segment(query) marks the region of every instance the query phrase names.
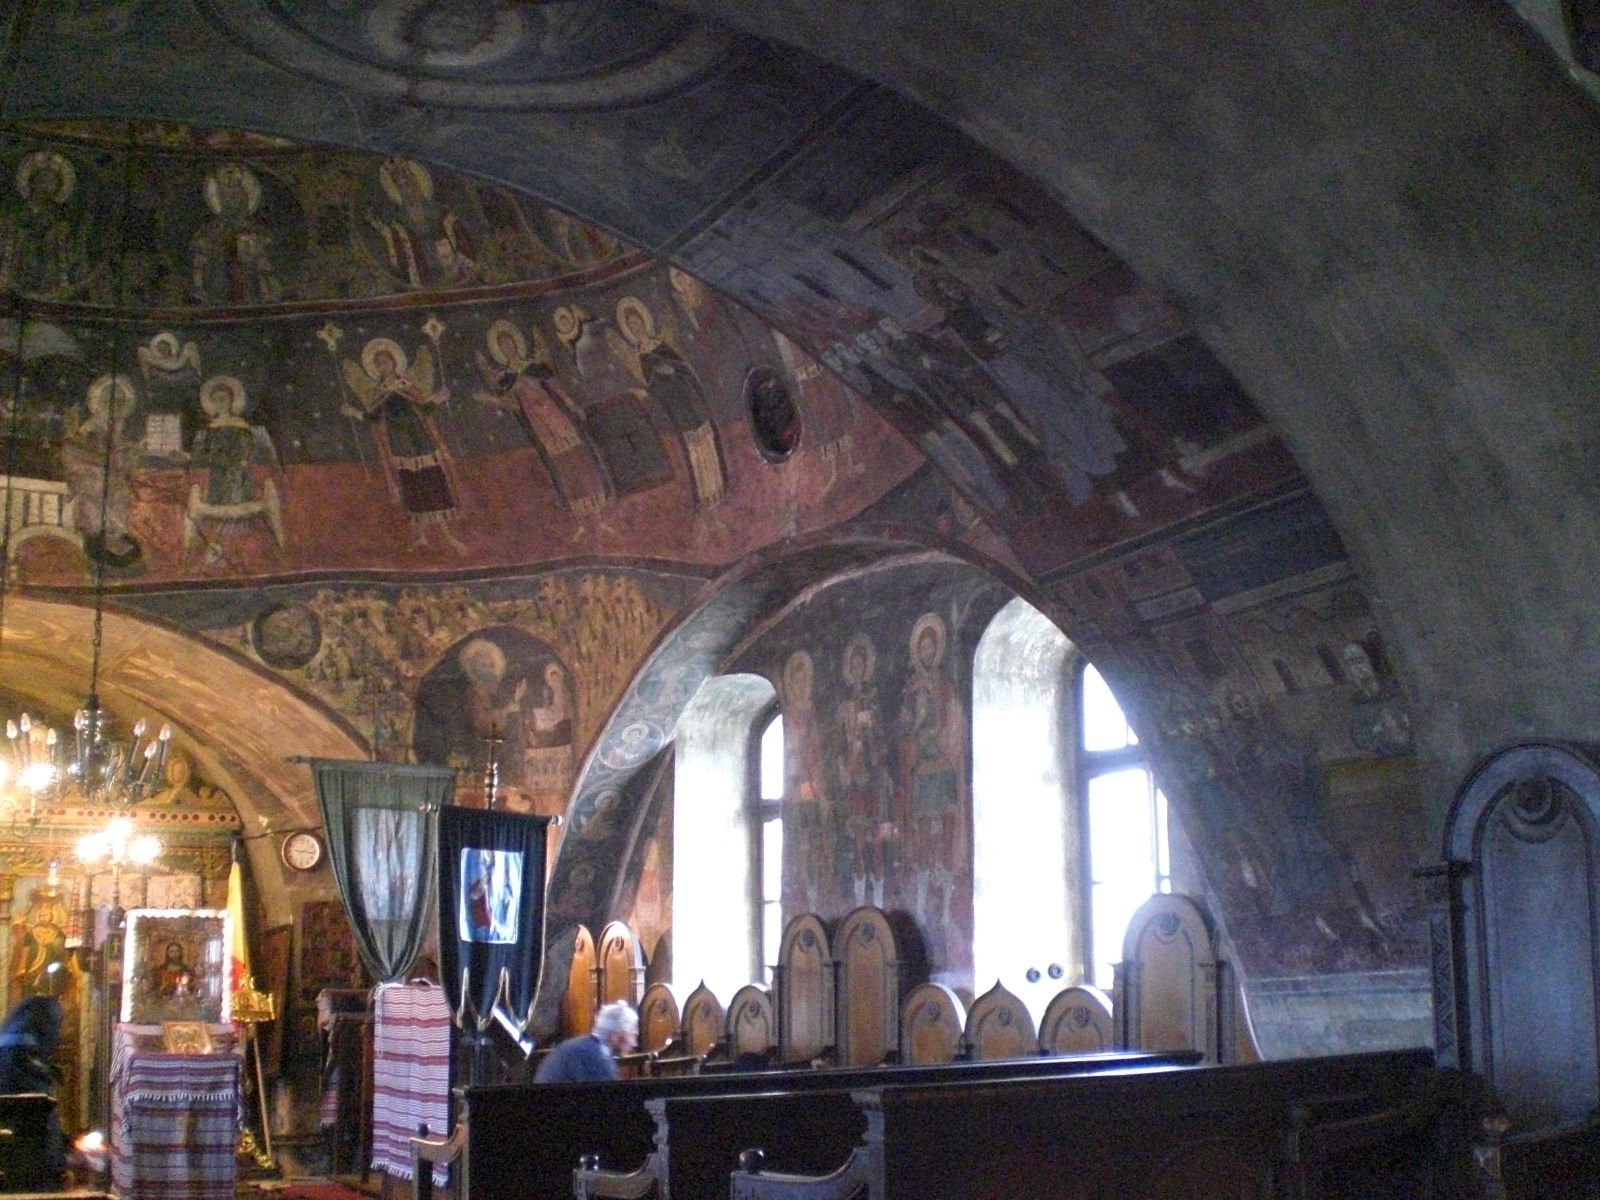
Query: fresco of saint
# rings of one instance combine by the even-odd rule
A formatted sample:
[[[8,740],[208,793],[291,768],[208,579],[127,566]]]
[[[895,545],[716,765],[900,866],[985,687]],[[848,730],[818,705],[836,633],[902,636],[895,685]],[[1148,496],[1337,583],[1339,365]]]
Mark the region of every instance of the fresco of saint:
[[[702,507],[714,506],[726,495],[727,481],[715,429],[709,418],[704,390],[696,373],[682,354],[657,333],[655,321],[648,307],[636,297],[626,296],[616,304],[616,321],[624,344],[618,347],[619,356],[659,405],[682,442],[688,459],[697,503]]]
[[[475,359],[485,387],[473,394],[479,401],[515,412],[534,443],[563,502],[576,512],[593,512],[604,506],[607,496],[606,481],[578,428],[583,416],[557,379],[541,337],[535,329],[533,354],[520,330],[510,320],[498,320],[491,325],[487,337],[487,355],[480,348]]]

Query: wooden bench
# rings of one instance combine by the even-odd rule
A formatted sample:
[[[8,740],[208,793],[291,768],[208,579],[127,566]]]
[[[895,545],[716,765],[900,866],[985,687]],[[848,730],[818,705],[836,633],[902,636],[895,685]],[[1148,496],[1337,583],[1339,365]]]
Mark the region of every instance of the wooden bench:
[[[831,1087],[656,1098],[645,1103],[655,1123],[653,1150],[641,1166],[632,1171],[605,1170],[595,1161],[580,1165],[571,1178],[573,1195],[581,1200],[635,1200],[649,1195],[676,1200],[704,1196],[722,1198],[742,1147],[760,1143],[770,1158],[792,1171],[822,1171],[848,1155],[866,1129],[847,1077],[862,1079],[863,1072],[820,1071],[803,1078],[841,1076]],[[1020,1077],[1043,1078],[1125,1069],[1133,1065],[1178,1070],[1192,1065],[1199,1055],[1151,1057],[1120,1054],[985,1062],[932,1071],[926,1068],[866,1071],[864,1082],[873,1083],[891,1079],[912,1087],[961,1086],[966,1082]]]
[[[1090,1197],[1290,1197],[1313,1194],[1325,1200],[1378,1195],[1433,1200],[1473,1195],[1466,1142],[1465,1089],[1451,1086],[1454,1073],[1434,1070],[1428,1052],[1418,1051],[1171,1071],[1145,1069],[1041,1079],[1019,1078],[928,1087],[892,1086],[860,1090],[854,1097],[866,1128],[862,1141],[832,1172],[814,1176],[769,1171],[760,1147],[747,1148],[731,1178],[731,1200],[845,1200],[863,1194],[871,1200],[1020,1196],[1036,1200],[1086,1200]],[[1334,1162],[1370,1167],[1342,1183]],[[1316,1144],[1316,1130],[1338,1128],[1332,1144]],[[1393,1156],[1367,1153],[1377,1147],[1407,1149]]]
[[[458,1089],[456,1129],[450,1139],[417,1139],[413,1152],[427,1160],[453,1163],[455,1200],[500,1200],[513,1195],[543,1196],[570,1195],[574,1168],[587,1156],[595,1167],[638,1168],[655,1148],[656,1123],[645,1103],[659,1098],[830,1091],[846,1095],[853,1090],[883,1083],[930,1084],[951,1080],[1058,1074],[1065,1070],[1105,1070],[1135,1064],[1192,1064],[1198,1056],[1188,1052],[1154,1055],[1142,1052],[932,1066],[756,1072],[635,1079],[601,1083],[491,1085]],[[416,1195],[428,1196],[427,1171],[416,1173]]]

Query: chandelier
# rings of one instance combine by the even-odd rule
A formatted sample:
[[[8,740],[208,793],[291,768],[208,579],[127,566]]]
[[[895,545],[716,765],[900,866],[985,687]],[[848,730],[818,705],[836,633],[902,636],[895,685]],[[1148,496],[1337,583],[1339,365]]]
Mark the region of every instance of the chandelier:
[[[150,723],[140,718],[133,726],[130,739],[118,739],[98,692],[114,472],[123,424],[136,399],[132,380],[121,372],[125,334],[121,325],[112,326],[108,373],[94,381],[86,393],[87,414],[71,436],[73,447],[99,475],[99,493],[76,496],[77,504],[98,506],[96,529],[81,528],[81,544],[92,571],[93,611],[90,671],[86,698],[74,718],[70,748],[48,725],[25,713],[5,722],[6,742],[0,753],[0,812],[34,823],[41,819],[43,803],[68,801],[117,810],[121,821],[126,810],[147,798],[161,783],[172,732],[167,724],[152,734]],[[3,636],[5,592],[12,576],[13,522],[23,509],[14,497],[21,416],[24,407],[26,339],[30,316],[25,298],[14,292],[0,299],[0,312],[16,321],[9,417],[4,465],[4,526],[0,533],[0,632]],[[106,853],[131,853],[132,836],[118,827],[101,831]],[[125,165],[118,242],[123,241],[131,190],[131,156]],[[120,260],[113,263],[115,295],[122,300],[123,281]]]

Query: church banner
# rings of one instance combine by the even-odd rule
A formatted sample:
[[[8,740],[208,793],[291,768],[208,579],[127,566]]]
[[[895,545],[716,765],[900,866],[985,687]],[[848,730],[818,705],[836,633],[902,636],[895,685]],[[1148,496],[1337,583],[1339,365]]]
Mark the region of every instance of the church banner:
[[[455,772],[447,767],[345,760],[312,759],[311,766],[327,832],[330,862],[355,933],[357,946],[369,970],[380,982],[401,979],[414,965],[422,947],[434,884],[433,874],[436,864],[434,815],[453,797]]]
[[[544,889],[548,818],[526,814],[449,807],[439,813],[439,944],[441,974],[452,1008],[482,1022],[488,1019],[497,1001],[506,1007],[506,1016],[520,1027],[530,1011],[539,980],[544,939]]]

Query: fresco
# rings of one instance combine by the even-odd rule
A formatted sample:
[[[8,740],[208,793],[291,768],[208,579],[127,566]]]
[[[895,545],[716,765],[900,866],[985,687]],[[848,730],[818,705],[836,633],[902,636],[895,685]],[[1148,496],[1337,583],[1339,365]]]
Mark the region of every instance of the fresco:
[[[569,568],[534,577],[512,576],[470,584],[316,585],[189,594],[151,594],[127,599],[149,615],[186,624],[212,640],[262,664],[303,694],[313,696],[368,736],[376,757],[442,763],[461,768],[459,794],[480,803],[487,734],[497,732],[504,791],[510,807],[549,813],[563,810],[583,751],[621,694],[652,641],[699,581],[666,573]]]
[[[1044,572],[1293,476],[1293,462],[1232,378],[1201,344],[1179,309],[1144,284],[1024,176],[968,146],[952,149],[948,130],[894,96],[873,91],[797,153],[793,161],[682,253],[684,265],[714,285],[750,299],[751,307],[809,346],[825,365],[880,409],[1006,538],[1029,569]]]
[[[783,903],[786,917],[807,911],[835,920],[862,903],[908,914],[922,935],[936,978],[956,986],[971,986],[972,851],[969,753],[972,649],[988,620],[1009,597],[1004,588],[971,568],[947,564],[864,573],[825,590],[746,649],[731,670],[756,670],[774,680],[785,719],[785,765]]]
[[[1128,703],[1131,718],[1149,746],[1158,776],[1207,868],[1208,885],[1228,917],[1228,934],[1253,976],[1293,976],[1343,970],[1390,970],[1419,967],[1426,953],[1419,899],[1409,872],[1422,858],[1423,803],[1413,755],[1409,713],[1375,620],[1326,518],[1306,493],[1291,493],[1270,504],[1211,524],[1164,545],[1114,559],[1063,578],[1052,587],[1080,644]]]
[[[33,298],[132,310],[283,310],[332,301],[375,301],[416,292],[535,287],[644,261],[616,238],[504,187],[433,169],[412,160],[293,145],[270,139],[206,135],[164,127],[140,127],[117,143],[92,126],[38,124],[0,132],[0,286]]]
[[[0,432],[15,485],[27,494],[13,538],[17,574],[31,583],[72,585],[95,561],[112,581],[263,576],[377,567],[515,566],[579,552],[727,563],[765,540],[848,518],[916,468],[917,453],[798,346],[679,270],[654,263],[526,198],[407,161],[238,140],[181,142],[171,129],[137,127],[133,148],[33,129],[0,140],[20,190],[0,216],[0,273],[51,309],[0,316]],[[754,427],[757,394],[764,414],[781,413],[785,453],[775,456]],[[175,189],[187,177],[196,191],[191,221]],[[112,254],[132,221],[139,226],[128,255]],[[136,320],[105,321],[104,308],[140,310]]]

